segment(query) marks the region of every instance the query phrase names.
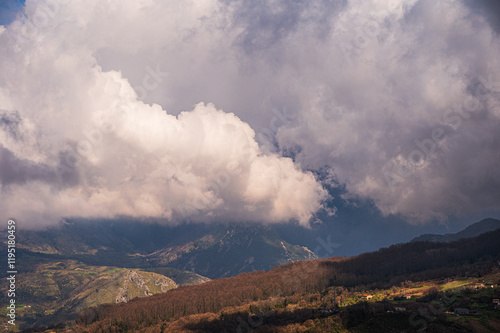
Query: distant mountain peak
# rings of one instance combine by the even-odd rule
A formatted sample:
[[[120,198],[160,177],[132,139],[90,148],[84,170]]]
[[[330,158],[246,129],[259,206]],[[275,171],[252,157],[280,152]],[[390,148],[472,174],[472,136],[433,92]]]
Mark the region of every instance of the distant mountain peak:
[[[286,242],[270,226],[252,225],[245,224],[241,225],[234,225],[226,225],[219,229],[214,230],[200,238],[184,243],[165,247],[156,251],[148,256],[148,260],[156,265],[173,267],[183,270],[190,270],[208,277],[212,278],[233,276],[243,272],[258,270],[267,270],[277,265],[305,259],[317,259],[316,255],[311,251],[303,246],[293,245]]]

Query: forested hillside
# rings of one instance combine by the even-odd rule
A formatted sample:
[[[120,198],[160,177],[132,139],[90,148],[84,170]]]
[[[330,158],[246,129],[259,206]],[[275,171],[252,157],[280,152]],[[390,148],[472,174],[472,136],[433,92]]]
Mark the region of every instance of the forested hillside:
[[[488,274],[497,267],[500,259],[500,231],[495,231],[462,241],[447,243],[418,242],[392,246],[388,248],[350,258],[335,258],[299,262],[277,267],[269,272],[258,272],[241,274],[235,277],[211,281],[200,285],[179,288],[165,293],[142,299],[138,299],[123,305],[107,306],[96,310],[96,314],[92,320],[96,322],[86,328],[92,332],[119,328],[133,331],[149,327],[160,327],[167,323],[189,315],[207,313],[220,313],[220,311],[238,307],[255,302],[267,300],[269,309],[285,304],[291,300],[320,299],[329,288],[338,287],[346,294],[363,289],[376,289],[389,288],[409,282],[462,277],[466,278],[479,277]]]

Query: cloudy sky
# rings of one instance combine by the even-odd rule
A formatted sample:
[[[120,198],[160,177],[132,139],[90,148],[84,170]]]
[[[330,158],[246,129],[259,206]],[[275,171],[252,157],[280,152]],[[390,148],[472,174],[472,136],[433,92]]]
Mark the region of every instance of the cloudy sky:
[[[62,217],[154,217],[174,224],[187,218],[193,221],[251,221],[269,223],[293,222],[304,227],[339,216],[356,216],[356,207],[387,220],[410,225],[432,225],[471,217],[500,216],[500,67],[499,6],[493,1],[449,0],[367,0],[261,1],[223,0],[161,1],[74,0],[2,1],[0,25],[0,218],[23,220],[27,226],[56,224]]]

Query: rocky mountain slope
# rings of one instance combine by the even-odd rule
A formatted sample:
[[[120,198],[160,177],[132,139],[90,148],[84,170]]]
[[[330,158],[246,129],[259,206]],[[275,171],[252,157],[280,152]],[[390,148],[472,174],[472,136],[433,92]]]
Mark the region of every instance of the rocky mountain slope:
[[[157,273],[165,276],[173,280],[176,284],[180,286],[189,285],[194,285],[210,281],[211,279],[207,277],[188,271],[179,270],[174,268],[168,267],[156,267],[152,268],[147,268],[143,270]]]
[[[304,247],[290,244],[283,240],[272,227],[255,224],[186,224],[174,226],[118,220],[96,221],[67,220],[62,222],[56,227],[38,231],[20,230],[18,234],[20,248],[38,257],[43,256],[52,260],[74,259],[89,265],[127,267],[148,269],[158,267],[170,267],[185,271],[186,270],[211,278],[227,277],[256,270],[268,270],[277,265],[300,260],[317,258],[313,252]]]
[[[257,270],[267,270],[275,266],[300,260],[316,258],[315,254],[306,248],[288,243],[281,239],[271,227],[245,225],[247,226],[234,226],[228,229],[219,229],[207,234],[200,238],[184,243],[160,249],[146,256],[147,260],[157,266],[169,266],[184,270],[190,270],[212,278],[233,276],[243,272],[249,272]]]

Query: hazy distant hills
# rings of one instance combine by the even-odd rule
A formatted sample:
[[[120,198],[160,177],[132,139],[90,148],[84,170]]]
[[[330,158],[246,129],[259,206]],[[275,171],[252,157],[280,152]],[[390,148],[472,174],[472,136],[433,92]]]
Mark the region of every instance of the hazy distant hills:
[[[495,219],[491,218],[487,218],[480,221],[469,226],[460,232],[447,234],[443,235],[431,234],[424,234],[417,237],[411,240],[411,242],[423,241],[438,242],[450,242],[466,238],[469,238],[477,236],[486,232],[492,231],[500,229],[500,220]]]
[[[38,231],[21,230],[18,234],[19,246],[34,255],[57,259],[75,259],[89,265],[142,268],[167,267],[191,271],[212,278],[226,277],[256,270],[268,270],[277,265],[299,260],[316,258],[313,252],[304,247],[290,244],[283,240],[271,227],[254,224],[211,225],[203,224],[185,224],[177,226],[166,226],[157,224],[115,220],[107,221],[91,221],[69,220],[49,229]]]

